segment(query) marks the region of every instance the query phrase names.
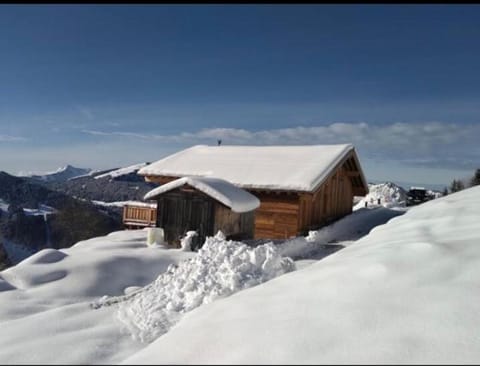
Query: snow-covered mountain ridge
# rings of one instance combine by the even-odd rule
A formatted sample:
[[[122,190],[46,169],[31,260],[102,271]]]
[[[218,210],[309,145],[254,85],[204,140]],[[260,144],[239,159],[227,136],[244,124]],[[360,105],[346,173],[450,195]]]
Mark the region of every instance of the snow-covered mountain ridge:
[[[90,173],[93,169],[78,168],[71,165],[67,165],[60,168],[55,171],[42,174],[24,173],[20,173],[19,176],[24,177],[35,179],[40,181],[49,182],[63,182],[76,177],[86,175]]]

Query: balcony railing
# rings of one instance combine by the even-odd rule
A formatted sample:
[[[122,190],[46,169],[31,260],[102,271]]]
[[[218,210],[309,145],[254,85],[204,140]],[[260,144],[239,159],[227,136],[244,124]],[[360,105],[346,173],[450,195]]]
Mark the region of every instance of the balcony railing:
[[[128,227],[156,227],[157,211],[156,207],[143,206],[125,205],[123,209],[123,224]]]

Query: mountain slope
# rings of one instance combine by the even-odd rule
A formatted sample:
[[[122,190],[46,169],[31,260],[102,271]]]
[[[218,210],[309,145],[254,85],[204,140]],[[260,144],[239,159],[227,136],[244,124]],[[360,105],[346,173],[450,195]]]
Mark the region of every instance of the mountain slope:
[[[31,179],[15,177],[0,171],[0,198],[2,210],[0,216],[0,242],[8,241],[28,247],[32,250],[38,250],[47,246],[52,245],[57,248],[67,247],[81,240],[104,234],[121,228],[121,217],[117,212],[98,209],[95,205],[75,199],[63,193],[51,190],[40,184],[34,183]],[[48,214],[48,218],[40,213],[44,211],[32,210],[43,207],[42,205],[53,207],[57,212]],[[40,215],[33,215],[38,211]]]

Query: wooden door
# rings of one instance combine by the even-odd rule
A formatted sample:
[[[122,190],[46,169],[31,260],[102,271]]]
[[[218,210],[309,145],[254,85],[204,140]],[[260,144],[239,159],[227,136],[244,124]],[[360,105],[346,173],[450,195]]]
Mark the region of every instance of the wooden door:
[[[207,235],[213,235],[214,213],[214,201],[207,196],[198,194],[194,192],[173,191],[165,194],[158,199],[157,226],[164,228],[165,240],[169,243],[179,248],[181,238],[185,235],[187,231],[196,231],[198,236],[194,238],[192,247],[197,247],[202,245]]]

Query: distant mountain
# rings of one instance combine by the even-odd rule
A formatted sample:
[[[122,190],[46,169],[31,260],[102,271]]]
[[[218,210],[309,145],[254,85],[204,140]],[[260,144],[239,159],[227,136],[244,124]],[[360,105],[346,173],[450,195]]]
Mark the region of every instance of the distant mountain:
[[[33,179],[45,182],[64,182],[70,179],[80,176],[89,174],[93,169],[78,168],[70,165],[62,167],[53,172],[46,173],[42,175],[34,174],[23,174],[20,176]]]
[[[145,194],[159,185],[158,184],[145,182],[144,178],[137,174],[138,170],[149,163],[140,163],[122,168],[113,169],[99,173],[91,173],[61,182],[48,182],[42,183],[49,189],[62,192],[75,197],[90,201],[114,202],[125,201],[142,201]]]

